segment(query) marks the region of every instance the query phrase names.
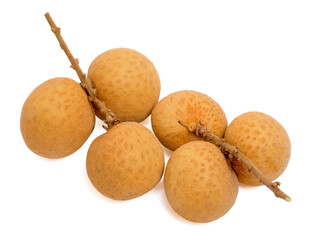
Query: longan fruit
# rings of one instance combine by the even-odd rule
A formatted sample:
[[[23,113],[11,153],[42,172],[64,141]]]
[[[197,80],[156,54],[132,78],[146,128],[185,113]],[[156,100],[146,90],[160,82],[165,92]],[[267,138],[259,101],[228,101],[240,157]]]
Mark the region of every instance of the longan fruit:
[[[33,90],[24,103],[21,114],[20,125],[21,132],[24,140],[29,149],[40,156],[48,158],[59,158],[67,156],[74,152],[81,147],[90,135],[93,130],[95,122],[95,114],[86,94],[77,82],[71,79],[62,77],[58,77],[46,81]]]
[[[96,138],[92,143],[88,151],[86,164],[88,176],[93,185],[99,192],[107,197],[118,200],[128,200],[142,195],[154,188],[162,177],[164,166],[164,156],[162,148],[159,142],[152,133],[152,132],[142,125],[135,122],[122,122],[114,127],[106,133]]]
[[[203,141],[194,141],[183,145],[173,152],[167,164],[164,176],[164,185],[167,198],[170,204],[177,214],[190,221],[197,222],[208,222],[216,220],[226,214],[232,207],[236,199],[238,192],[238,183],[237,178],[234,172],[227,163],[225,157],[219,149],[213,144]]]
[[[202,138],[198,137],[193,133],[188,133],[187,129],[180,125],[177,121],[180,121],[186,124],[194,123],[198,124],[200,121],[204,123],[206,127],[219,137],[223,137],[225,129],[227,125],[227,120],[224,112],[219,105],[213,99],[202,93],[194,91],[185,90],[172,93],[161,100],[155,106],[152,112],[151,117],[152,127],[155,134],[161,143],[170,150],[175,150],[182,145],[189,142],[191,140],[202,140]]]
[[[231,144],[238,147],[241,152],[246,155],[261,172],[272,181],[279,177],[287,167],[290,158],[291,150],[291,145],[289,137],[287,133],[281,124],[269,115],[259,112],[247,112],[235,118],[226,129],[225,136],[226,141]],[[232,162],[233,168],[236,172],[239,181],[245,184],[252,185],[259,185],[263,184],[251,173],[248,173],[247,168],[237,160],[233,158]]]
[[[122,121],[132,121],[141,122],[149,116],[154,106],[158,102],[161,86],[159,76],[152,62],[142,54],[134,50],[123,48],[118,48],[107,51],[96,57],[89,67],[88,72],[88,77],[97,91],[97,96],[101,101],[105,102],[107,107]],[[95,113],[99,118],[104,119],[104,117],[98,112]]]

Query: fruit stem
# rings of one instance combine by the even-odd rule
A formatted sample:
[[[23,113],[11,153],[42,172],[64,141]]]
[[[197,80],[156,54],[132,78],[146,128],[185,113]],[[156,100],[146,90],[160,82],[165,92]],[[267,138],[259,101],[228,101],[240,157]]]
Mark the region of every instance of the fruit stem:
[[[280,183],[278,182],[273,182],[268,178],[254,165],[250,159],[246,157],[243,153],[239,151],[238,147],[232,145],[226,142],[224,138],[221,138],[211,133],[211,131],[206,128],[202,122],[195,125],[195,129],[193,124],[186,125],[184,122],[178,121],[179,124],[186,128],[189,132],[194,133],[199,136],[205,139],[205,140],[214,144],[222,151],[224,155],[228,155],[229,158],[235,158],[241,162],[248,170],[250,172],[256,176],[259,180],[262,183],[270,189],[275,195],[275,196],[283,199],[289,203],[292,199],[282,191],[279,187]]]
[[[101,112],[104,117],[105,115],[105,119],[104,122],[107,126],[102,126],[107,130],[111,128],[117,124],[121,122],[120,121],[112,111],[106,107],[106,104],[102,101],[98,99],[97,94],[97,89],[92,85],[91,80],[87,78],[85,72],[84,74],[81,68],[80,68],[78,59],[73,57],[73,56],[67,45],[61,35],[59,26],[57,27],[49,13],[48,12],[44,15],[51,28],[51,30],[55,35],[61,47],[70,61],[71,62],[71,66],[75,71],[80,79],[82,88],[85,90],[88,96],[89,100],[97,111]]]

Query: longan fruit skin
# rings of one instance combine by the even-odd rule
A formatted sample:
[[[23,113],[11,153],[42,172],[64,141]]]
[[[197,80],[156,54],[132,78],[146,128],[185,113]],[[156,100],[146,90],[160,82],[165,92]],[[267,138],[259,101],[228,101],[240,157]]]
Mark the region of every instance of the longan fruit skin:
[[[73,80],[68,78],[58,77],[46,81],[33,90],[24,103],[21,114],[20,123],[20,127],[23,138],[29,149],[40,156],[53,159],[67,156],[79,149],[84,143],[90,135],[94,127],[95,121],[95,114],[86,94],[79,84]]]
[[[183,145],[176,150],[171,156],[167,164],[164,176],[164,185],[167,198],[172,207],[179,215],[188,220],[194,222],[208,222],[216,220],[226,214],[231,208],[235,202],[238,194],[238,183],[236,175],[228,165],[224,156],[216,146],[210,143],[203,141],[194,141]]]
[[[287,133],[281,124],[269,115],[259,112],[247,112],[235,118],[226,129],[225,136],[226,141],[231,144],[238,147],[241,152],[250,159],[259,170],[272,181],[279,177],[283,173],[287,166],[291,155],[291,145],[289,137]],[[252,173],[249,173],[246,167],[236,159],[232,159],[233,169],[237,172],[238,180],[242,183],[250,185],[263,185]]]
[[[97,90],[97,97],[104,102],[109,109],[122,121],[132,121],[141,122],[149,116],[154,106],[158,101],[160,93],[161,87],[159,76],[155,67],[149,59],[137,51],[125,48],[117,48],[106,51],[94,59],[88,70],[88,77],[91,81],[93,85]],[[95,113],[99,118],[104,119],[104,117],[98,112]]]
[[[154,188],[160,180],[162,176],[164,167],[164,156],[162,148],[159,142],[151,132],[147,128],[140,124],[135,122],[122,122],[114,127],[106,133],[96,138],[92,143],[88,151],[86,164],[88,176],[93,185],[100,193],[109,198],[117,200],[126,200],[138,197],[144,194]]]
[[[208,96],[199,92],[187,90],[175,92],[165,97],[157,103],[152,112],[151,117],[152,128],[159,141],[167,148],[174,151],[175,150],[182,145],[192,140],[202,140],[202,138],[198,137],[193,133],[188,133],[188,130],[179,124],[178,121],[181,121],[186,124],[203,122],[208,129],[212,131],[212,133],[220,137],[223,137],[225,129],[227,125],[227,120],[224,112],[218,103]]]

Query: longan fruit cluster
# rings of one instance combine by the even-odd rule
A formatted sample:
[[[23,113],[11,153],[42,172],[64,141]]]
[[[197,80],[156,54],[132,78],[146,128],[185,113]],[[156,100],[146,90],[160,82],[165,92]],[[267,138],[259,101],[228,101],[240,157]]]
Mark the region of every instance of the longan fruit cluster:
[[[219,105],[212,100],[211,105],[201,104],[207,96],[200,93],[195,93],[200,98],[192,98],[192,91],[182,91],[173,93],[162,99],[155,107],[151,115],[154,132],[163,145],[171,150],[175,150],[167,164],[164,177],[165,190],[168,200],[175,211],[184,218],[196,222],[208,222],[223,216],[232,206],[236,199],[238,186],[237,181],[232,180],[238,178],[238,181],[248,185],[261,185],[272,181],[279,177],[287,167],[291,152],[291,144],[287,132],[275,119],[263,113],[257,112],[247,112],[236,118],[227,127],[225,115]],[[241,162],[242,158],[236,158],[241,154],[253,165],[248,166]],[[257,167],[258,174],[254,175],[251,171],[251,166]],[[290,201],[289,197],[283,194],[278,196]],[[197,125],[202,125],[203,131],[198,130]],[[206,121],[207,127],[198,123]],[[266,179],[266,183],[260,181],[259,177]],[[201,105],[203,105],[205,113],[200,111]],[[208,120],[204,121],[203,117],[208,114]],[[206,133],[211,137],[205,137],[202,132]],[[216,136],[219,129],[222,135]],[[212,142],[211,144],[200,140],[206,140]],[[228,191],[225,182],[229,183]],[[206,211],[210,205],[212,210]],[[187,128],[182,127],[186,124]]]
[[[286,168],[290,158],[291,146],[288,135],[283,127],[274,119],[268,115],[258,112],[248,112],[236,118],[228,125],[225,113],[217,102],[203,93],[186,90],[172,93],[158,102],[161,88],[159,76],[152,62],[146,57],[137,51],[125,48],[112,49],[101,54],[90,64],[87,77],[82,71],[63,40],[59,30],[48,13],[45,16],[62,47],[71,62],[81,81],[81,85],[65,77],[53,78],[41,84],[29,95],[22,108],[20,123],[20,127],[23,138],[29,149],[40,156],[48,158],[60,158],[70,155],[83,145],[94,129],[95,116],[99,117],[106,125],[107,132],[97,137],[89,147],[86,162],[86,168],[89,179],[93,185],[102,195],[115,200],[129,200],[145,194],[156,186],[164,174],[164,186],[167,199],[177,214],[192,222],[208,222],[216,220],[226,214],[236,201],[238,190],[238,181],[250,185],[266,184],[278,197],[288,199],[273,181],[281,175]],[[139,122],[150,116],[154,134]],[[173,152],[165,167],[164,153],[161,144]]]

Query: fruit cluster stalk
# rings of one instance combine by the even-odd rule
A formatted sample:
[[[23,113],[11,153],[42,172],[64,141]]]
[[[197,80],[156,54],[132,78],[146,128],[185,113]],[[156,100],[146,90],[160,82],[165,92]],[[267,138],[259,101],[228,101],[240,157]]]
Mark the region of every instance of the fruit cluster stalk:
[[[223,154],[228,156],[228,158],[235,158],[243,164],[248,170],[248,171],[255,175],[259,180],[262,183],[270,189],[274,193],[276,197],[281,198],[289,202],[292,199],[287,195],[279,188],[280,182],[273,182],[269,179],[254,165],[250,159],[245,156],[242,152],[240,152],[237,146],[234,146],[226,142],[224,138],[221,138],[211,133],[211,131],[206,128],[202,122],[198,123],[199,124],[194,123],[190,123],[189,125],[184,124],[184,123],[179,121],[179,124],[186,128],[190,132],[205,139],[205,140],[214,144],[219,147]]]
[[[87,78],[85,73],[82,70],[79,65],[79,62],[77,58],[74,58],[72,54],[64,40],[60,32],[60,28],[55,24],[52,18],[48,12],[45,15],[45,16],[51,28],[51,30],[55,35],[61,47],[70,61],[71,62],[71,66],[76,72],[81,82],[81,86],[86,92],[90,101],[95,109],[100,112],[105,116],[105,126],[102,126],[106,129],[109,129],[120,122],[120,121],[112,111],[106,107],[106,104],[97,97],[97,89],[92,85],[91,80]]]

